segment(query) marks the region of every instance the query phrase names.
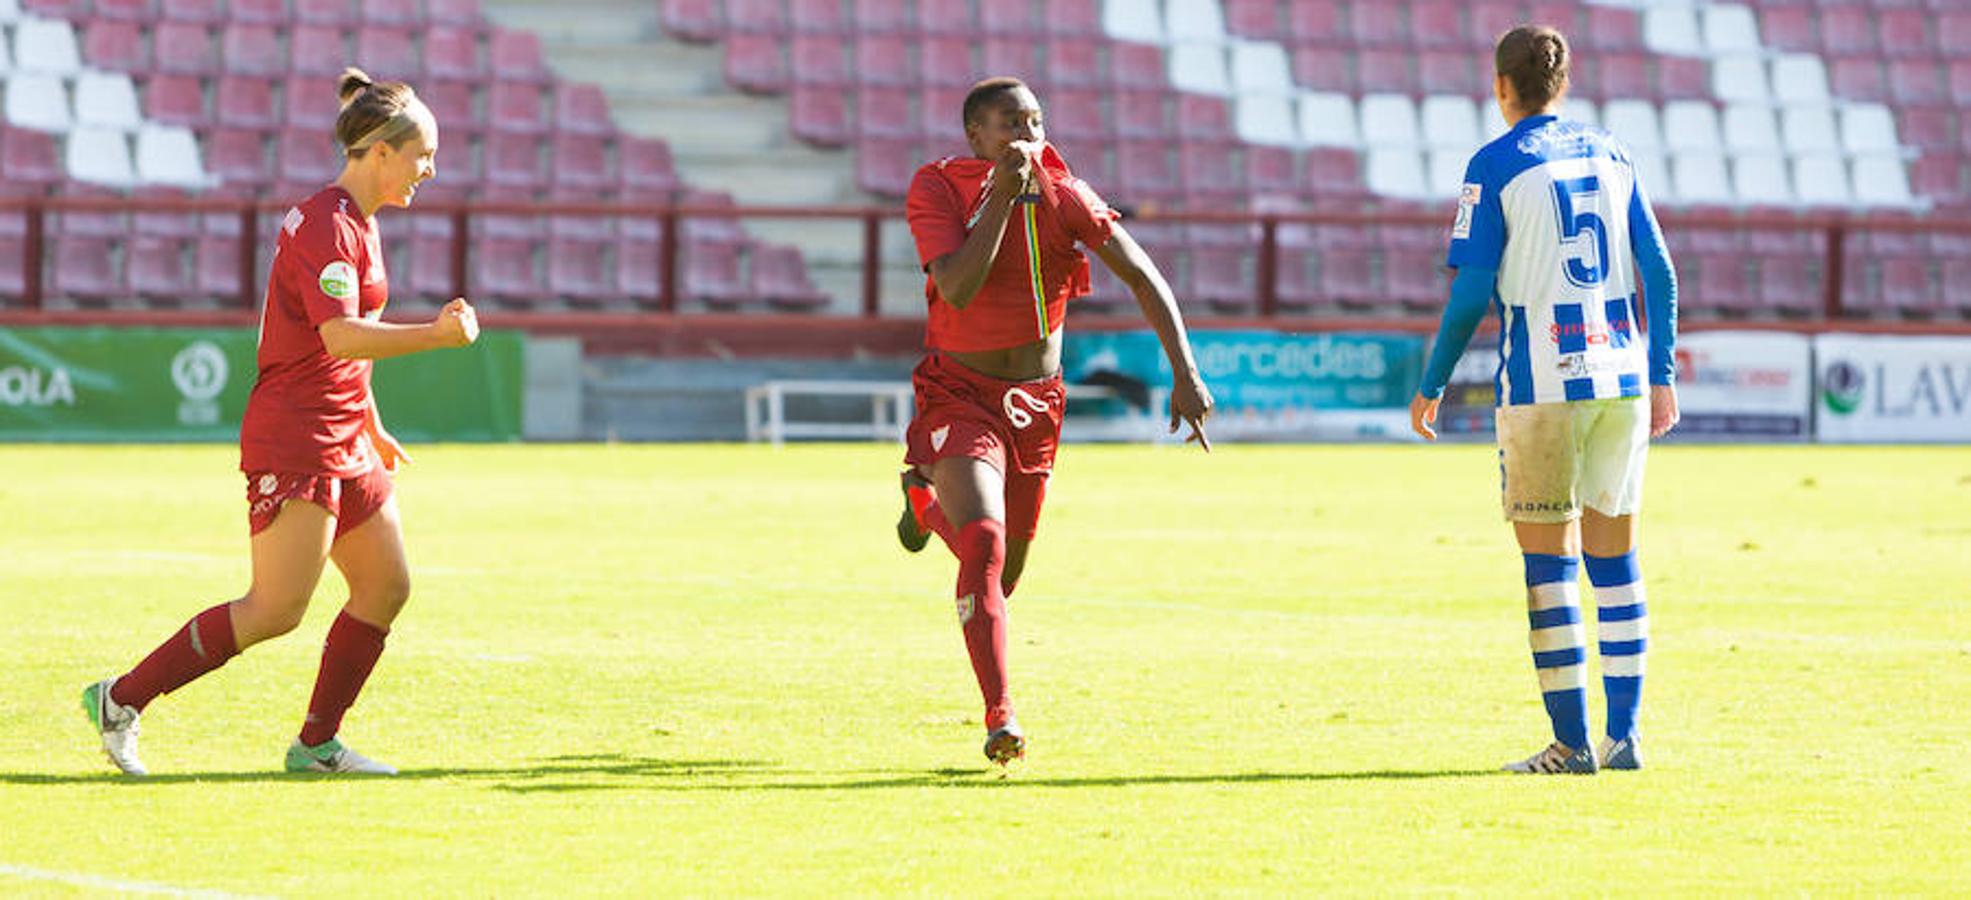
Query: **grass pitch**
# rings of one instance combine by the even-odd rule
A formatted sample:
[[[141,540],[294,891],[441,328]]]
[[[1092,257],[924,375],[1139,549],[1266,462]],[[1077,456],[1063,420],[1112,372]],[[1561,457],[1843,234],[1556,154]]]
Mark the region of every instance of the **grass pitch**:
[[[406,771],[396,780],[336,780],[280,774],[342,586],[328,575],[303,629],[154,704],[143,720],[147,781],[112,776],[75,704],[85,683],[125,669],[198,609],[241,592],[248,575],[243,490],[231,447],[0,447],[0,895],[180,889],[268,895],[1187,894],[1203,892],[1958,893],[1971,886],[1971,513],[1971,456],[1962,448],[1666,448],[1652,459],[1643,549],[1655,631],[1643,719],[1647,771],[1582,778],[1507,777],[1496,767],[1539,748],[1547,734],[1526,646],[1519,562],[1496,511],[1490,447],[1067,448],[1024,584],[1012,603],[1013,689],[1032,742],[1027,763],[1003,780],[983,763],[977,696],[949,598],[955,565],[938,545],[913,558],[894,545],[894,447],[425,447],[399,483],[417,587],[344,737]]]

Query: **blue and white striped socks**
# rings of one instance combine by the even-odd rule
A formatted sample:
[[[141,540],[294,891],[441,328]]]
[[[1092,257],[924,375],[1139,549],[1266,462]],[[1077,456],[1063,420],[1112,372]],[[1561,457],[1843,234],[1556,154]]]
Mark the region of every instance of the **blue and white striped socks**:
[[[1580,561],[1577,557],[1524,553],[1531,645],[1535,667],[1556,740],[1571,749],[1587,748],[1585,637],[1580,615],[1578,588]]]
[[[1619,557],[1585,557],[1587,571],[1595,592],[1598,608],[1599,648],[1608,709],[1607,735],[1617,741],[1633,737],[1645,668],[1648,626],[1644,587],[1634,550]]]

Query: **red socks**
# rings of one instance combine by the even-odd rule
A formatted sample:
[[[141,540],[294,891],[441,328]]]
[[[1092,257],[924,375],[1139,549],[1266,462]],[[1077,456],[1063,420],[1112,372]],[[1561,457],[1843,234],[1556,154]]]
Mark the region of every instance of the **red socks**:
[[[383,650],[387,631],[357,620],[346,611],[340,613],[327,634],[318,675],[300,737],[301,744],[316,746],[336,736],[345,713],[352,706]]]
[[[986,709],[986,728],[999,728],[1011,714],[1011,705],[1006,686],[1006,611],[1000,583],[1005,560],[1005,530],[1002,523],[988,519],[980,519],[959,528],[952,543],[960,561],[956,590],[956,606],[962,625],[965,640]]]
[[[173,691],[218,668],[238,654],[228,603],[221,603],[198,614],[132,669],[113,684],[110,697],[114,702],[141,710],[159,695]]]
[[[911,486],[907,489],[906,494],[914,515],[921,526],[937,535],[956,556],[958,552],[955,542],[957,537],[935,496],[934,492],[928,487]]]

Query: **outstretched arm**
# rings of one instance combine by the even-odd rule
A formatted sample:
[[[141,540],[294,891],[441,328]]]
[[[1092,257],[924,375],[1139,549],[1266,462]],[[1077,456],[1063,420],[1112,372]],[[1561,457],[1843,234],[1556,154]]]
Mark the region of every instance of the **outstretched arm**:
[[[1453,282],[1450,295],[1418,393],[1411,402],[1412,429],[1427,440],[1436,440],[1434,424],[1442,394],[1459,359],[1478,325],[1482,321],[1496,289],[1497,270],[1467,265],[1458,270]]]
[[[338,359],[382,359],[433,349],[465,346],[475,341],[479,330],[474,309],[461,297],[446,305],[432,321],[421,324],[399,324],[379,322],[353,316],[345,316],[327,319],[318,328],[326,353]]]
[[[1171,288],[1151,258],[1122,226],[1115,225],[1111,239],[1094,252],[1131,290],[1145,319],[1159,337],[1174,375],[1171,397],[1171,432],[1175,433],[1181,421],[1190,425],[1192,432],[1186,441],[1197,440],[1207,452],[1211,446],[1203,426],[1212,413],[1213,400],[1202,380]]]

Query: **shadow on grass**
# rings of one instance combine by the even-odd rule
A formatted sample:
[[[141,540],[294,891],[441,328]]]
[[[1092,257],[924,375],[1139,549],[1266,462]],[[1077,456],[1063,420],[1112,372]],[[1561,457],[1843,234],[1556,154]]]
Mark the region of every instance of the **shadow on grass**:
[[[496,789],[516,793],[597,791],[633,789],[693,792],[874,790],[932,788],[995,789],[1036,788],[1086,788],[1201,785],[1237,785],[1347,781],[1384,781],[1487,777],[1503,774],[1495,769],[1451,770],[1378,770],[1323,772],[1267,772],[1038,777],[1022,771],[1007,773],[984,769],[943,768],[917,773],[898,774],[890,777],[839,780],[811,779],[824,773],[765,769],[735,774],[760,776],[787,775],[811,776],[806,780],[728,780],[714,783],[666,784],[638,783],[557,783],[496,785]]]
[[[774,771],[772,764],[763,761],[723,759],[661,759],[611,754],[549,757],[529,764],[506,767],[467,767],[404,769],[394,776],[380,776],[320,773],[290,773],[274,769],[238,772],[173,773],[134,777],[109,772],[85,774],[0,773],[0,785],[159,784],[269,782],[364,779],[393,780],[479,780],[556,778],[574,776],[607,776],[636,779],[693,777],[707,775]]]

